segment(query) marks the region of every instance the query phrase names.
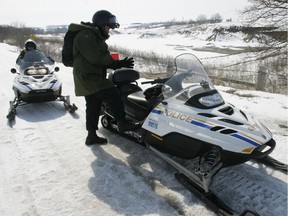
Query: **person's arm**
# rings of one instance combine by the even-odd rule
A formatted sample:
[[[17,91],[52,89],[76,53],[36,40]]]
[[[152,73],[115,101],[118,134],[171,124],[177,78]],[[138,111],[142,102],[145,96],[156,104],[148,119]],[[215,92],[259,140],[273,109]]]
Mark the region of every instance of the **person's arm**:
[[[22,50],[19,55],[17,59],[16,58],[16,63],[19,61],[24,58],[26,51],[24,50]]]

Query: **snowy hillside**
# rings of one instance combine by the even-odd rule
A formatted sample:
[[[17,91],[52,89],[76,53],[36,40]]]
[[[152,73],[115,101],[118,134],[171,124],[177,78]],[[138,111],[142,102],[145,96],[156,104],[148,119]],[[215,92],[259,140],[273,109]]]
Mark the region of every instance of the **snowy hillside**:
[[[259,46],[256,40],[244,40],[249,37],[249,34],[238,31],[233,32],[225,31],[225,29],[241,27],[241,23],[235,22],[221,22],[223,23],[206,24],[174,25],[168,26],[163,23],[158,25],[148,24],[130,25],[122,27],[119,29],[112,31],[112,35],[107,41],[109,44],[121,47],[128,47],[135,50],[150,51],[164,56],[173,53],[193,52],[197,52],[199,58],[208,57],[222,56],[225,54],[217,51],[224,49],[230,49],[230,52],[240,50],[249,47]],[[204,50],[210,48],[211,53]],[[222,29],[221,33],[218,29]]]
[[[83,97],[74,97],[74,88],[71,69],[59,64],[60,70],[58,75],[63,83],[63,95],[71,95],[71,101],[77,105],[79,109],[72,115],[68,113],[60,102],[54,102],[31,104],[17,108],[16,120],[12,125],[8,124],[6,117],[10,101],[14,97],[11,86],[15,75],[11,74],[10,70],[14,65],[18,54],[15,47],[0,43],[0,50],[1,58],[0,67],[2,75],[0,89],[1,114],[0,155],[0,216],[7,216],[86,216],[147,215],[154,216],[190,215],[212,216],[216,215],[177,181],[174,176],[175,171],[168,165],[150,151],[131,141],[105,130],[100,125],[99,134],[106,137],[109,141],[108,145],[88,147],[84,144],[86,135],[85,126],[85,102]],[[223,169],[217,175],[212,186],[212,190],[231,207],[239,212],[246,208],[255,209],[262,216],[287,216],[287,175],[269,168],[264,165],[251,161],[244,164]],[[275,149],[271,156],[287,164],[287,120],[288,100],[287,96],[254,91],[238,90],[217,86],[225,99],[231,103],[250,113],[271,129],[277,144]]]

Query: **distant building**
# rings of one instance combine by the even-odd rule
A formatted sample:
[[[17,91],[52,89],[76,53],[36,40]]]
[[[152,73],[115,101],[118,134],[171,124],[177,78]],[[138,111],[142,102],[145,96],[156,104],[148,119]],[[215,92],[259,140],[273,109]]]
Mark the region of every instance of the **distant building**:
[[[46,27],[46,33],[66,33],[68,29],[68,25],[50,25]]]

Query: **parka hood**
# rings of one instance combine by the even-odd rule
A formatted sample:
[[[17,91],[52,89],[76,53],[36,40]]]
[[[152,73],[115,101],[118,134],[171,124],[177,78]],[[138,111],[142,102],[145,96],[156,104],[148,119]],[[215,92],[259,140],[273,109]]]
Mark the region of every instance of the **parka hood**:
[[[104,38],[101,33],[101,32],[98,27],[97,27],[91,23],[89,22],[81,22],[80,24],[72,23],[69,25],[68,30],[74,32],[72,31],[88,30],[92,31],[102,39],[105,40],[108,38]]]
[[[81,22],[81,24],[71,23],[68,28],[69,31],[75,31],[86,30],[84,29],[88,30],[88,29],[95,32],[99,32],[99,31],[98,27],[97,27],[91,23],[87,22]]]

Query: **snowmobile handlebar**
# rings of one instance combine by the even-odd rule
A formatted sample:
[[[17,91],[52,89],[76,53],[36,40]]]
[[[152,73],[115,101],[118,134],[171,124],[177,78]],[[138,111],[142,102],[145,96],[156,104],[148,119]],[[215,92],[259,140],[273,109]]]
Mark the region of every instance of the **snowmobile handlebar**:
[[[150,81],[141,82],[141,84],[154,84],[161,83],[162,84],[166,82],[169,78],[165,78],[161,79],[160,78]]]

